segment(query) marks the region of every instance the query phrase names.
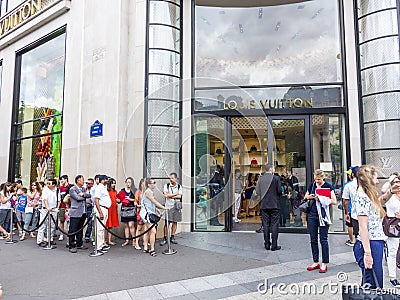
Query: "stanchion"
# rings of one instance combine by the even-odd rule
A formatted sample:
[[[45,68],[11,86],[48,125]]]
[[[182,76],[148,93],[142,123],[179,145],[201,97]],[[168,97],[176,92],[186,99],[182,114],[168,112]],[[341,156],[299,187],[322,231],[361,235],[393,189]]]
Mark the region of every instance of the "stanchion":
[[[164,254],[167,255],[172,255],[178,252],[174,249],[171,249],[170,236],[170,228],[168,218],[168,210],[165,211],[166,215],[166,219],[165,219],[167,227],[167,241],[168,249],[167,249],[161,252]]]
[[[4,243],[7,244],[13,244],[18,242],[19,241],[13,240],[13,226],[14,228],[13,220],[13,208],[10,208],[10,214],[11,212],[10,221],[10,238]]]
[[[51,213],[52,212],[48,211],[48,218],[47,223],[48,221],[47,228],[47,246],[46,246],[41,249],[46,250],[51,250],[56,248],[56,246],[53,246],[51,243],[52,234],[51,231]],[[56,223],[55,226],[57,226]]]
[[[97,233],[97,225],[96,214],[94,210],[93,210],[92,214],[93,222],[94,237],[95,245],[94,252],[92,252],[88,255],[91,257],[97,257],[103,255],[103,252],[101,252],[97,250],[98,246]]]

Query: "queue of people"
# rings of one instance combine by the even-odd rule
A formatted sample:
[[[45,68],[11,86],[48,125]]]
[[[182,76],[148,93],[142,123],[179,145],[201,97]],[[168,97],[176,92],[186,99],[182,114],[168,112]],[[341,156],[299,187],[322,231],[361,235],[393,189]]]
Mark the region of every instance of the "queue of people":
[[[56,245],[57,227],[60,232],[58,240],[64,240],[64,234],[68,232],[67,247],[71,253],[75,253],[79,250],[85,250],[89,248],[85,243],[93,243],[98,252],[106,253],[116,244],[113,240],[112,230],[119,226],[119,222],[124,224],[125,241],[121,243],[123,247],[131,244],[136,250],[140,250],[153,256],[157,255],[155,251],[155,242],[157,230],[157,223],[159,219],[155,220],[154,216],[160,217],[162,209],[169,213],[169,224],[165,224],[165,235],[160,245],[165,245],[167,237],[167,226],[172,225],[171,243],[177,243],[174,237],[176,231],[177,223],[181,221],[182,197],[182,189],[177,180],[177,174],[173,172],[170,176],[170,182],[164,186],[165,206],[162,204],[164,201],[155,199],[154,192],[156,181],[150,178],[142,178],[137,189],[132,176],[125,179],[125,187],[118,191],[116,189],[116,180],[105,175],[96,175],[94,179],[90,178],[86,181],[83,175],[76,175],[74,183],[70,185],[68,175],[61,176],[59,180],[50,179],[45,182],[32,182],[29,189],[23,187],[21,180],[14,183],[7,182],[1,185],[0,198],[0,239],[10,239],[10,231],[19,228],[19,241],[25,241],[28,237],[36,238],[36,242],[39,247],[45,247],[49,244]],[[143,237],[143,244],[141,247],[138,236],[142,234],[143,229],[148,231]],[[92,212],[96,215],[96,227],[93,223]],[[121,204],[121,210],[118,214],[118,204]],[[13,216],[13,224],[11,224],[11,212]],[[95,234],[98,242],[94,243]],[[51,232],[46,233],[49,227]],[[180,201],[180,205],[175,203]],[[68,225],[68,230],[64,228]]]
[[[182,197],[182,186],[177,182],[177,173],[170,173],[169,182],[163,189],[165,204],[155,198],[156,181],[151,178],[142,178],[137,189],[132,177],[126,178],[124,188],[117,192],[115,179],[102,175],[96,175],[94,179],[89,178],[86,182],[82,174],[75,177],[74,184],[70,184],[68,176],[63,175],[59,183],[56,179],[50,179],[46,182],[32,182],[29,189],[22,186],[22,181],[2,183],[0,194],[0,239],[9,239],[11,230],[18,228],[20,241],[30,238],[36,238],[37,245],[44,248],[48,243],[55,244],[55,231],[57,227],[61,230],[59,241],[64,231],[64,223],[68,223],[68,248],[71,253],[88,249],[84,242],[92,242],[95,234],[97,238],[96,250],[106,254],[114,244],[111,234],[106,234],[105,228],[111,229],[119,226],[119,222],[124,223],[125,240],[121,245],[125,247],[130,244],[135,248],[156,257],[155,244],[157,229],[156,224],[160,215],[160,209],[167,211],[169,222],[165,224],[161,245],[166,244],[168,225],[172,228],[171,243],[177,243],[174,236],[176,231],[177,223],[181,221]],[[396,288],[400,288],[396,272],[398,263],[397,259],[400,243],[400,229],[398,235],[386,236],[381,222],[384,217],[399,219],[400,225],[400,174],[393,173],[378,192],[378,170],[371,165],[350,168],[348,172],[350,182],[344,187],[342,195],[346,217],[346,224],[350,227],[348,245],[353,247],[354,256],[365,278],[365,282],[374,287],[383,287],[383,260],[385,243],[388,249],[388,267],[390,283]],[[331,223],[329,210],[337,201],[333,186],[325,181],[325,173],[317,168],[314,172],[314,180],[308,187],[303,199],[308,203],[307,223],[313,263],[307,267],[308,272],[317,270],[321,273],[326,273],[330,262],[328,233]],[[265,173],[259,177],[254,187],[249,179],[242,186],[239,169],[235,171],[235,203],[239,207],[240,193],[248,187],[252,187],[259,198],[264,236],[264,246],[266,250],[276,251],[283,249],[278,243],[278,234],[280,209],[279,200],[285,190],[282,186],[282,179],[274,173],[274,167],[267,164]],[[95,230],[91,229],[92,211],[97,216]],[[144,228],[147,232],[143,237],[142,245],[137,237]],[[50,228],[50,241],[45,239],[46,228]],[[45,219],[47,213],[51,215],[48,226]],[[322,260],[320,264],[319,243],[321,247]],[[117,207],[120,202],[121,210],[119,217]],[[234,219],[239,215],[236,207]],[[87,222],[85,235],[82,229]],[[12,213],[13,224],[10,223]],[[64,212],[62,204],[66,207]]]

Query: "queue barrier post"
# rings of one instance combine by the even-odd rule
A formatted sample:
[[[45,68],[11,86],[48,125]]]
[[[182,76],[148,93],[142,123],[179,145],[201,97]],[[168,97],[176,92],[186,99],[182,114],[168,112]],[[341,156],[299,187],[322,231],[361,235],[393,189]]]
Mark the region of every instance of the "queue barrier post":
[[[171,249],[171,245],[170,238],[171,234],[170,229],[168,217],[168,210],[165,211],[166,216],[165,223],[166,221],[167,231],[167,242],[168,248],[166,250],[162,251],[163,254],[168,255],[172,255],[177,253],[178,252],[174,249]]]
[[[92,252],[88,255],[91,257],[97,257],[103,255],[103,252],[98,251],[98,247],[97,232],[97,226],[96,213],[94,209],[92,213],[93,222],[94,240],[95,244],[94,248],[94,252]]]
[[[51,250],[56,248],[56,246],[53,246],[51,243],[52,234],[51,229],[51,213],[52,212],[48,211],[48,214],[47,219],[48,217],[47,224],[47,245],[41,249],[46,250]],[[56,223],[55,226],[57,226]]]
[[[8,240],[6,240],[5,244],[13,244],[19,242],[15,240],[13,238],[14,233],[13,226],[14,228],[13,219],[13,208],[10,208],[10,214],[11,212],[10,221],[10,236]]]

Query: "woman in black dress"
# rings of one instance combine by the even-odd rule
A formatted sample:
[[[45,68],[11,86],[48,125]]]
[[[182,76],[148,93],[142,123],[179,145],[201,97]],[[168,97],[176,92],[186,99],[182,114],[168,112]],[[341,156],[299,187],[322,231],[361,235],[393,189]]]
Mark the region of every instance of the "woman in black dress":
[[[122,203],[121,210],[121,220],[124,224],[124,229],[126,241],[122,245],[123,247],[129,244],[129,240],[130,234],[133,238],[135,235],[135,224],[136,220],[135,197],[136,188],[134,184],[134,180],[132,177],[128,177],[125,181],[125,188],[121,189],[121,190],[117,195],[117,201]],[[133,241],[132,245],[134,246],[135,244]]]

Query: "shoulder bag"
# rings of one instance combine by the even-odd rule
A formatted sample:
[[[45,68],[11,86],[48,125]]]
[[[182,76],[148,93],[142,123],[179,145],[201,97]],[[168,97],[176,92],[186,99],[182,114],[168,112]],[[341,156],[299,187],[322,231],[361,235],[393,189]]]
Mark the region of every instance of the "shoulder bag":
[[[153,213],[149,213],[145,204],[143,200],[142,202],[143,207],[144,206],[146,213],[144,220],[148,220],[151,224],[156,224],[160,221],[161,217],[161,216],[158,215]]]
[[[303,199],[300,204],[299,207],[299,209],[300,211],[308,214],[311,210],[311,208],[315,201],[314,199]]]
[[[121,208],[120,216],[124,218],[136,218],[136,208],[134,205],[126,206],[122,205]],[[133,198],[134,198],[134,195],[132,195],[132,191],[128,194],[124,189],[124,192],[128,197]]]
[[[299,210],[304,213],[310,213],[312,205],[314,205],[315,201],[314,199],[304,199],[306,198],[302,199],[299,205]],[[311,191],[315,190],[314,191],[314,193],[316,188],[316,184],[314,181],[313,185],[314,187]]]
[[[399,219],[395,217],[391,217],[385,216],[383,219],[382,223],[384,234],[389,237],[393,237],[398,238],[400,237],[400,229],[399,222],[400,224],[400,219]]]
[[[370,288],[370,286],[365,283],[365,272],[371,272],[376,287],[380,287],[375,273],[373,269],[364,269],[362,276],[362,281],[361,286],[347,285],[342,285],[342,300],[363,299],[383,299],[387,300],[396,299],[400,299],[400,295],[390,289]]]

